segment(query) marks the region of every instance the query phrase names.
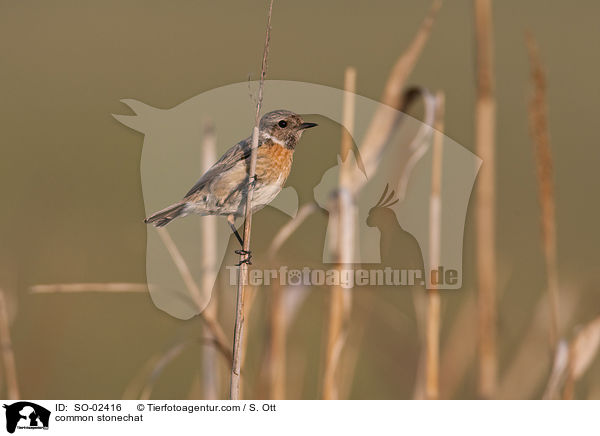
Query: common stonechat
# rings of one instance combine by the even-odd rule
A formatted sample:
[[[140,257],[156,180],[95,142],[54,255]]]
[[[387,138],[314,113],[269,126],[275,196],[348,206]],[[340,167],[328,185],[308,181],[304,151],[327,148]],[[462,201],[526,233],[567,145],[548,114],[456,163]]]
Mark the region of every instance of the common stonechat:
[[[155,213],[145,219],[145,223],[151,223],[158,228],[164,226],[174,219],[190,214],[227,216],[228,221],[238,240],[242,245],[242,240],[235,226],[235,218],[243,215],[246,203],[252,138],[248,137],[232,147],[207,171],[189,191],[182,200]],[[287,110],[277,110],[265,114],[261,119],[259,125],[259,142],[257,150],[256,173],[252,206],[253,213],[271,202],[281,190],[290,172],[295,148],[305,129],[316,127],[316,123],[304,122],[299,115]]]

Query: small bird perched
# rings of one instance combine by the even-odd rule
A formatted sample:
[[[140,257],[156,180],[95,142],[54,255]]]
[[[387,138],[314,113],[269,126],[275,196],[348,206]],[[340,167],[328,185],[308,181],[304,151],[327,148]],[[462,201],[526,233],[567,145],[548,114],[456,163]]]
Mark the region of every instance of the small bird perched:
[[[161,228],[176,218],[190,214],[207,215],[222,215],[227,216],[228,221],[238,240],[242,245],[242,240],[235,226],[235,218],[243,215],[246,201],[251,151],[252,138],[248,137],[232,147],[201,177],[180,202],[175,203],[149,216],[144,222]],[[316,123],[303,122],[300,116],[288,110],[276,110],[266,114],[261,118],[259,126],[259,141],[257,150],[256,173],[252,203],[252,212],[260,209],[271,202],[281,190],[290,172],[296,145],[305,129],[317,126]]]

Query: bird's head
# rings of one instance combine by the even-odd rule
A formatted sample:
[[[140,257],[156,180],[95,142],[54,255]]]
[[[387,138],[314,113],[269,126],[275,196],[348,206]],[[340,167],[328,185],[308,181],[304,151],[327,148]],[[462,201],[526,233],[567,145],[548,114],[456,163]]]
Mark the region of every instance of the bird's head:
[[[267,113],[260,119],[260,133],[262,141],[270,140],[283,146],[293,149],[296,145],[305,129],[317,126],[317,123],[304,122],[301,116],[290,111],[284,110],[278,110]]]

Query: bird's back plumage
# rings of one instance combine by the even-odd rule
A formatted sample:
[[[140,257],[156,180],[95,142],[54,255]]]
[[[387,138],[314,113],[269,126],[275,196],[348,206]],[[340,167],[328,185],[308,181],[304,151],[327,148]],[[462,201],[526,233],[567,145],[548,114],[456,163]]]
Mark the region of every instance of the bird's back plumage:
[[[181,201],[151,215],[144,221],[159,227],[167,224],[174,218],[192,213],[200,215],[218,215],[239,216],[243,214],[246,202],[252,138],[248,137],[232,147],[198,180]],[[303,123],[299,116],[288,111],[274,111],[264,116],[261,120],[259,143],[257,151],[256,174],[252,206],[253,211],[261,208],[272,201],[281,190],[290,172],[296,143],[299,139],[303,129],[314,126],[314,123]]]

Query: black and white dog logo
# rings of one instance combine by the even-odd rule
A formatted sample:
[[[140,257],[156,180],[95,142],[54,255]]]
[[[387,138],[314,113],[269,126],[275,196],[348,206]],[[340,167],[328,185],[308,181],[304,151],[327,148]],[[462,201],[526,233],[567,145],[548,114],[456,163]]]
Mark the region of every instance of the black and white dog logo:
[[[48,429],[50,416],[51,412],[43,407],[31,402],[22,401],[11,404],[2,406],[6,409],[6,430],[10,433],[14,433],[16,429]]]

